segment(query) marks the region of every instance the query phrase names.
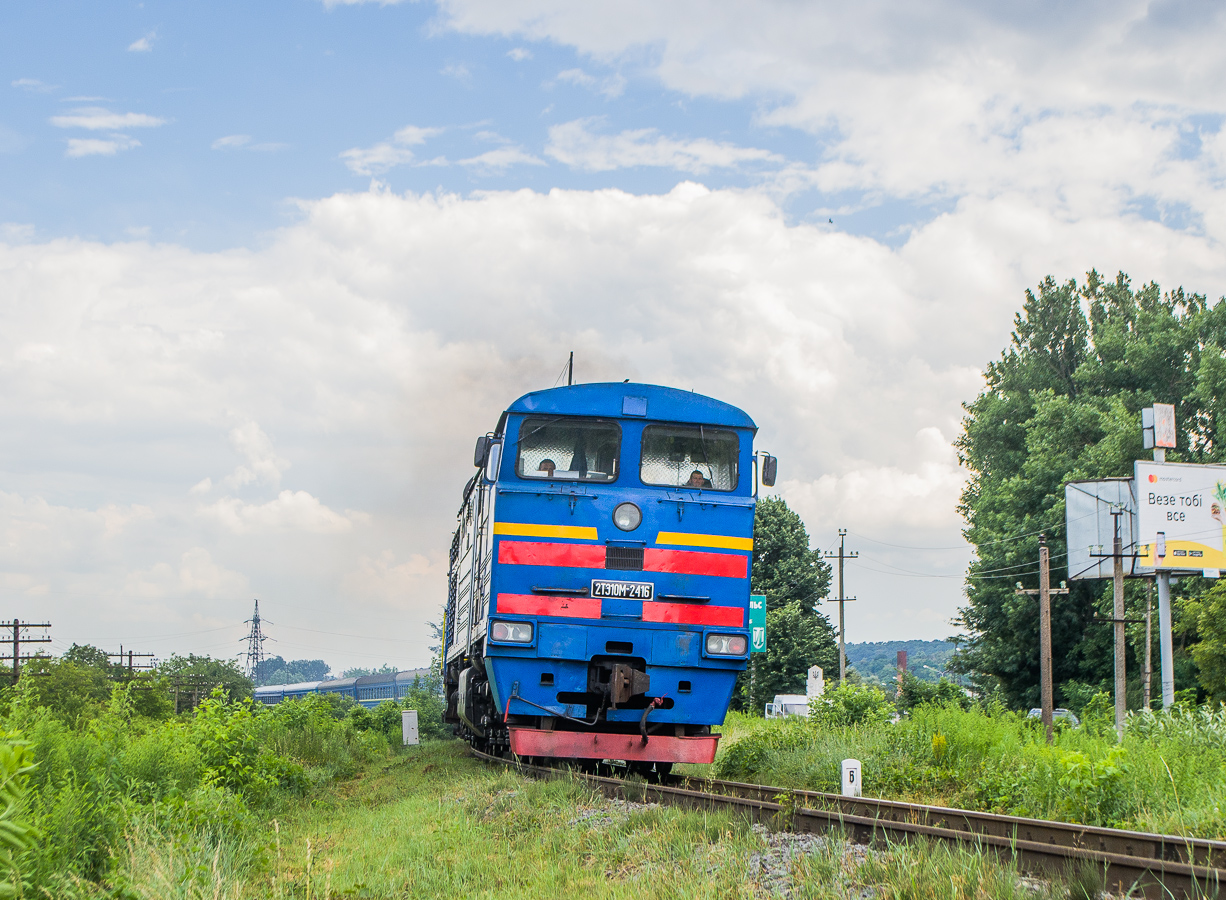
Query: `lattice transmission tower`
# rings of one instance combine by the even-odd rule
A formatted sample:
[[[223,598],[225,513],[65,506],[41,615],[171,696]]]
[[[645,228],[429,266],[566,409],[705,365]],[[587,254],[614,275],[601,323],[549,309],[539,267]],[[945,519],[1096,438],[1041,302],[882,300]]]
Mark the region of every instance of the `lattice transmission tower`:
[[[258,667],[265,659],[265,653],[263,649],[263,642],[268,639],[262,632],[262,620],[259,613],[258,599],[256,599],[252,618],[244,622],[252,627],[246,639],[248,647],[246,655],[246,673],[248,677],[254,679]]]

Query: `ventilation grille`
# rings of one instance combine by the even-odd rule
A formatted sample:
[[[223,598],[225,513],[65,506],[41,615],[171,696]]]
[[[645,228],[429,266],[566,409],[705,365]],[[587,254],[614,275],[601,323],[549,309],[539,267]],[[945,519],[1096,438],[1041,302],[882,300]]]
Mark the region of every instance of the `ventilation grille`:
[[[608,546],[606,550],[605,568],[611,570],[634,571],[642,571],[644,567],[644,548]]]

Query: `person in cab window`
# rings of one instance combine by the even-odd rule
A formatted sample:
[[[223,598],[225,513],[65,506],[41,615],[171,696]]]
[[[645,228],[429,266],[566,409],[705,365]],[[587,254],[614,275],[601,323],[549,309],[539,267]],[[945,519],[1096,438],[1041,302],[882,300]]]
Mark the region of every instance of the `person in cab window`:
[[[688,484],[691,488],[699,489],[712,487],[710,481],[704,477],[700,470],[695,469],[691,474]]]
[[[547,473],[545,477],[552,478],[556,469],[556,465],[553,460],[546,458],[539,463],[538,471]]]

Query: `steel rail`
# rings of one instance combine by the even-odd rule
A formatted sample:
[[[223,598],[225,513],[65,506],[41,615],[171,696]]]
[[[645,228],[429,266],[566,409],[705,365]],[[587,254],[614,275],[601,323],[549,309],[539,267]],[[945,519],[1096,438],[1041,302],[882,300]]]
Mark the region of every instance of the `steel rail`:
[[[991,852],[1013,859],[1025,871],[1041,874],[1063,873],[1080,864],[1100,866],[1109,890],[1156,898],[1188,898],[1194,900],[1226,896],[1226,842],[1129,831],[861,797],[851,799],[840,795],[708,779],[676,778],[673,784],[651,784],[591,774],[567,768],[544,767],[474,751],[476,756],[490,762],[515,767],[532,777],[580,779],[610,797],[645,800],[695,809],[735,809],[766,825],[784,829],[814,833],[841,831],[858,843],[893,842],[926,838]]]

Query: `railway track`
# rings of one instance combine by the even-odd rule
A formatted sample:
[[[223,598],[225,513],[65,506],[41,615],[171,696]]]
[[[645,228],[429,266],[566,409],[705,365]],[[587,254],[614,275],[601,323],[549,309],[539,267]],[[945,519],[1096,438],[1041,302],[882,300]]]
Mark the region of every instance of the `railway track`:
[[[610,797],[650,801],[696,809],[733,809],[773,828],[814,833],[841,831],[859,844],[924,838],[948,842],[1013,858],[1023,870],[1036,874],[1059,873],[1086,862],[1102,867],[1109,890],[1156,898],[1226,898],[1226,842],[1137,832],[860,797],[851,799],[840,795],[708,779],[670,778],[666,784],[649,784],[581,772],[572,769],[537,766],[472,751],[479,759],[513,767],[534,778],[579,778]]]

